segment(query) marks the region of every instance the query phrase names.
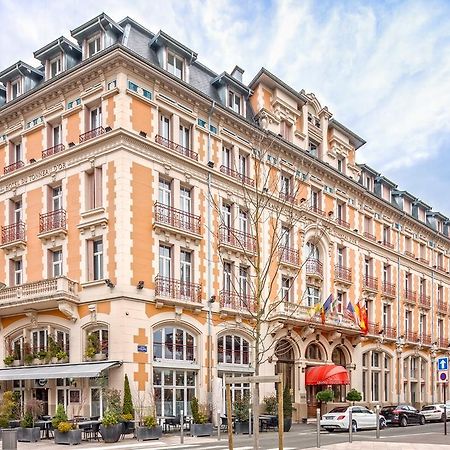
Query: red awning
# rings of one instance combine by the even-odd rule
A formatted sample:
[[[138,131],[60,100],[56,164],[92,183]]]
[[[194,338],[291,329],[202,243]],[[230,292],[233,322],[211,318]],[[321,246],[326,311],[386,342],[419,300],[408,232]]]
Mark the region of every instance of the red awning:
[[[350,381],[348,372],[344,367],[336,365],[321,365],[323,366],[311,367],[306,370],[306,385],[346,385],[350,384]]]

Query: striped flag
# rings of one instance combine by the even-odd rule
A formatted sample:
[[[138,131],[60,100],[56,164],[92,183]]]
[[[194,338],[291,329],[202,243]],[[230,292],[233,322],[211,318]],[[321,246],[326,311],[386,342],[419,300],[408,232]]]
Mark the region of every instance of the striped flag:
[[[330,295],[325,301],[322,306],[320,310],[321,316],[321,320],[323,325],[325,322],[325,320],[326,314],[330,308],[333,300],[333,294],[330,294]]]
[[[363,302],[359,301],[355,306],[355,313],[357,320],[357,322],[361,330],[364,334],[368,333],[367,312],[366,308]]]
[[[345,311],[345,316],[354,322],[355,322],[356,317],[355,316],[355,310],[351,301],[349,300],[347,303]]]

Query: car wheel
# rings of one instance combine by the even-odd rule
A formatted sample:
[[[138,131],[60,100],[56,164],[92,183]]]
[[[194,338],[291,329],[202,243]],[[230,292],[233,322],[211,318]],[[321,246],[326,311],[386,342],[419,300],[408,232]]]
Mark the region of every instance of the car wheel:
[[[402,416],[400,420],[400,426],[402,427],[406,427],[408,424],[407,418],[404,416]]]
[[[357,423],[354,419],[352,422],[352,432],[357,432],[358,428],[357,427]]]
[[[330,433],[332,433],[336,430],[332,429],[329,429],[327,431]]]
[[[421,416],[419,422],[420,425],[424,425],[425,423],[425,417],[423,416]]]

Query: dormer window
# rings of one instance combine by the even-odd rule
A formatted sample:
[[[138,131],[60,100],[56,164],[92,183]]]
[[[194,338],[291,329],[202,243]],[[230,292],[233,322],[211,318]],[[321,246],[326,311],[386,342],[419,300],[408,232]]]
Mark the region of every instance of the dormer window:
[[[168,53],[167,62],[167,70],[172,74],[178,78],[183,80],[183,59],[180,58],[171,53]]]
[[[50,68],[51,78],[55,77],[56,76],[62,72],[62,59],[61,57],[57,57],[50,62]]]
[[[241,97],[237,95],[237,94],[230,90],[229,89],[228,100],[228,106],[234,111],[239,114],[241,113]]]
[[[87,44],[88,46],[88,57],[91,57],[97,53],[101,50],[101,39],[99,35],[89,40]]]
[[[21,95],[21,81],[22,80],[18,79],[12,82],[11,83],[11,96],[12,100],[16,99],[17,97]]]

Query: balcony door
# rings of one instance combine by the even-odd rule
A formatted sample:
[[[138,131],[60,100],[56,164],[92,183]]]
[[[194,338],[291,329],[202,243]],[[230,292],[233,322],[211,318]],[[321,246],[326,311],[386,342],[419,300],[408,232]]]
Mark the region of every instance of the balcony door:
[[[160,115],[160,135],[165,139],[170,140],[170,119],[164,115]]]
[[[57,211],[62,209],[63,207],[62,190],[62,186],[57,186],[52,189],[52,211]]]
[[[191,290],[192,276],[192,253],[188,251],[182,250],[180,253],[180,272],[181,292],[181,296],[191,298],[192,296]]]
[[[246,267],[240,267],[239,270],[239,292],[241,304],[240,306],[247,306],[248,300],[249,291],[248,278],[248,268]]]
[[[192,204],[191,191],[188,187],[180,187],[180,210],[184,213],[181,216],[181,222],[184,229],[191,230],[191,222]]]
[[[161,245],[159,249],[159,275],[165,279],[170,279],[171,277],[171,247],[163,245]]]
[[[100,105],[99,107],[91,109],[90,112],[90,130],[93,130],[100,127],[102,124],[102,110]]]

